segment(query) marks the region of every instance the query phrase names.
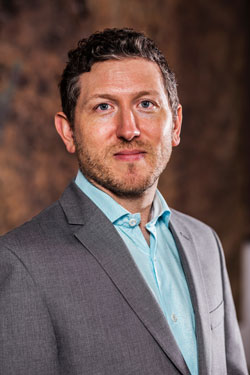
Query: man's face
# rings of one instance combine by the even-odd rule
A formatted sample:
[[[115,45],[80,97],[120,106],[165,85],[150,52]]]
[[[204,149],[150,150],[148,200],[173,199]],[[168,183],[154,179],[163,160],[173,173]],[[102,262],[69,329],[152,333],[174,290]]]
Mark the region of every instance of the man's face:
[[[181,121],[181,107],[179,108],[178,119],[174,121],[169,105],[160,70],[156,64],[141,58],[126,58],[121,60],[111,60],[94,64],[90,72],[82,74],[80,81],[81,92],[77,102],[75,113],[74,142],[81,170],[86,177],[94,184],[119,196],[135,197],[139,196],[150,187],[157,183],[159,177],[169,161],[173,145],[178,145]]]

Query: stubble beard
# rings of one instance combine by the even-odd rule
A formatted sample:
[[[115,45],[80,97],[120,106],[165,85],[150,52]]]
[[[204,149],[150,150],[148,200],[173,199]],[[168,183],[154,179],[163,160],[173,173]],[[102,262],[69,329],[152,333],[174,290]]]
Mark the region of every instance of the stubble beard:
[[[170,158],[172,150],[171,142],[168,141],[164,151],[158,155],[153,149],[151,145],[147,145],[143,142],[136,140],[129,142],[121,140],[118,145],[108,148],[104,155],[99,155],[93,156],[82,142],[78,142],[75,137],[76,152],[80,170],[89,181],[103,187],[117,196],[132,199],[136,199],[142,196],[144,192],[156,182],[166,166]],[[146,157],[148,158],[148,173],[145,175],[138,176],[138,167],[133,163],[127,163],[127,172],[122,180],[117,175],[113,169],[108,164],[105,160],[108,160],[108,156],[112,155],[123,148],[130,149],[142,149],[147,151]]]

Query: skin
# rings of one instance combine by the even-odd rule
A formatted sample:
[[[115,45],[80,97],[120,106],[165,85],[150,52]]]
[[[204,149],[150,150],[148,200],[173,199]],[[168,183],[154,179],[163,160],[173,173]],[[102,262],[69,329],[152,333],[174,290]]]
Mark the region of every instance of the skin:
[[[108,194],[131,213],[140,212],[141,216],[141,230],[149,243],[149,235],[144,226],[149,220],[150,211],[160,175],[165,168],[171,155],[172,147],[179,145],[182,119],[182,109],[179,104],[176,118],[174,118],[169,104],[161,73],[157,64],[141,58],[125,58],[121,60],[112,60],[95,63],[92,67],[90,72],[82,74],[80,78],[80,85],[81,89],[75,111],[74,133],[66,115],[62,112],[58,112],[55,117],[55,126],[66,147],[68,152],[77,154],[81,170],[94,185]]]

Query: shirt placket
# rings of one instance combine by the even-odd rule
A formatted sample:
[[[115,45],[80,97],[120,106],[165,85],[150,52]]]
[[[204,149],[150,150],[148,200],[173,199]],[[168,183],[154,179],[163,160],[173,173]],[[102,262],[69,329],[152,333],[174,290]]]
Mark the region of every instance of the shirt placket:
[[[157,242],[157,233],[155,224],[149,223],[146,227],[147,229],[150,233],[150,259],[155,282],[157,291],[158,291],[158,298],[159,304],[164,314],[165,315],[166,315],[165,308],[164,310],[164,305],[162,296],[161,283],[160,278],[158,272],[158,267]]]

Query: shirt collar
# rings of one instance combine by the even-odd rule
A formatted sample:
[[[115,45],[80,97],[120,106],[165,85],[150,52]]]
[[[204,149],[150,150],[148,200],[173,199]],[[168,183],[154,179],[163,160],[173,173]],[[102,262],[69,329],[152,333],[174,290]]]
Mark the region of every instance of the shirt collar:
[[[157,188],[156,192],[151,211],[150,222],[150,223],[154,224],[156,223],[158,219],[162,218],[162,219],[168,227],[169,223],[171,212],[165,200],[159,190]]]
[[[113,198],[103,191],[99,189],[89,182],[79,169],[76,177],[75,182],[80,189],[99,207],[112,223],[113,223],[124,216],[132,214],[124,208],[113,199]],[[150,223],[155,224],[160,216],[167,226],[169,224],[170,216],[170,210],[165,200],[159,191],[157,189],[155,196],[152,207],[151,214]]]

